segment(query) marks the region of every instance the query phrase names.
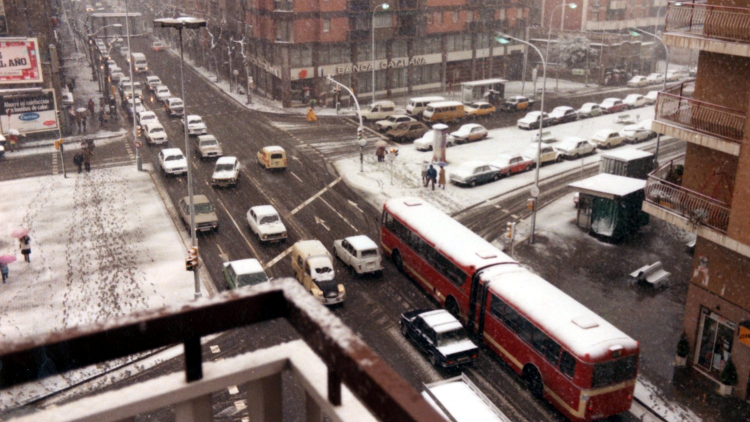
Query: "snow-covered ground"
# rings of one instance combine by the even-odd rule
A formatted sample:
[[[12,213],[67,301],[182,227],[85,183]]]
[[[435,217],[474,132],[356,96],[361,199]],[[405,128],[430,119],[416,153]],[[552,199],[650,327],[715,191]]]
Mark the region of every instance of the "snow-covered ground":
[[[68,177],[52,176],[1,182],[0,189],[9,200],[0,202],[0,255],[12,254],[19,260],[10,264],[10,279],[0,287],[0,341],[7,343],[81,325],[99,323],[140,310],[182,303],[193,300],[193,275],[184,270],[185,246],[148,172],[135,172],[132,168],[107,168]],[[0,398],[0,409],[26,402],[28,398],[97,372],[102,368],[90,368],[26,385],[20,389],[8,390]],[[32,250],[30,263],[24,262],[16,240],[10,237],[11,231],[19,226],[29,228]]]
[[[522,173],[474,188],[456,186],[449,182],[445,190],[428,190],[421,185],[421,166],[424,161],[431,161],[434,153],[418,151],[409,143],[398,146],[399,152],[392,169],[393,176],[391,181],[391,167],[389,162],[378,163],[374,154],[366,155],[364,173],[359,172],[360,165],[358,156],[338,160],[334,164],[339,174],[343,176],[347,184],[361,192],[372,205],[379,209],[385,200],[392,197],[409,196],[424,197],[447,213],[457,212],[471,205],[497,197],[507,192],[533,183],[534,171]],[[528,131],[512,127],[489,130],[488,139],[447,149],[447,160],[446,173],[449,178],[451,169],[467,161],[479,161],[492,162],[505,153],[523,152],[527,148],[535,146],[531,141],[537,131]],[[609,128],[621,129],[624,125],[614,122],[620,114],[628,114],[641,120],[653,117],[654,107],[646,107],[629,111],[553,126],[548,129],[560,140],[568,136],[579,136],[589,139],[597,130]],[[540,179],[581,168],[585,164],[599,161],[600,155],[596,154],[577,160],[568,160],[543,166],[540,170]],[[620,146],[615,149],[641,148],[656,141],[652,140],[641,144]],[[519,119],[524,115],[518,114]]]

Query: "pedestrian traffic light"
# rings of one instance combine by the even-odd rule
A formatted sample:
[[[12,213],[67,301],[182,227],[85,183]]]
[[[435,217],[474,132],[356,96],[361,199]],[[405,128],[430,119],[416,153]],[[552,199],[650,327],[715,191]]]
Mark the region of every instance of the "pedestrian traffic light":
[[[536,202],[536,199],[534,198],[528,198],[527,201],[527,207],[530,211],[534,211]]]
[[[357,131],[357,140],[359,141],[363,139],[363,128],[359,127]]]
[[[137,128],[137,137],[141,137],[142,135],[142,126],[138,125]]]
[[[56,150],[60,150],[63,144],[63,139],[59,139],[54,141],[54,146]]]
[[[389,151],[390,154],[393,154],[394,157],[397,157],[398,155],[398,149],[394,148],[391,148]]]
[[[186,271],[195,271],[199,268],[198,247],[191,247],[188,251],[189,256],[186,260]]]
[[[511,239],[513,238],[515,225],[514,223],[509,221],[508,223],[507,221],[507,229],[506,234],[507,238]]]

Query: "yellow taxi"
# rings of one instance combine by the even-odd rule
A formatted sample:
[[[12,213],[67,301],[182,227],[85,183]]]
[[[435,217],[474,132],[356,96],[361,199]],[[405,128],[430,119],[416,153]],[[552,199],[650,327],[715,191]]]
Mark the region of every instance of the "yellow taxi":
[[[474,118],[487,117],[494,113],[496,110],[494,106],[486,102],[475,102],[470,105],[465,107],[465,113],[467,118]]]
[[[287,165],[287,160],[285,150],[279,146],[265,146],[257,154],[257,158],[258,164],[267,170],[272,169],[286,169]]]

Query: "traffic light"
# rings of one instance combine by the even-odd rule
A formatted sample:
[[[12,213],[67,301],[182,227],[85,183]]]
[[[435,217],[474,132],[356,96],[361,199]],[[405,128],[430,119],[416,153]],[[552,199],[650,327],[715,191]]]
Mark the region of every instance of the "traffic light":
[[[512,239],[514,234],[515,224],[515,223],[509,221],[508,223],[507,221],[507,229],[506,234],[507,238]]]
[[[54,141],[54,146],[56,150],[60,150],[64,142],[64,140],[63,139],[59,139]]]
[[[527,207],[530,211],[534,211],[536,202],[536,199],[534,198],[528,198],[527,201]]]
[[[399,153],[398,149],[394,148],[391,148],[389,151],[390,154],[393,154],[394,157],[397,157],[398,155],[398,151]]]
[[[363,139],[363,128],[359,127],[357,131],[357,141],[359,141]]]
[[[195,271],[199,268],[198,247],[191,247],[188,251],[189,257],[185,259],[186,267],[186,271]]]
[[[137,128],[137,137],[141,137],[142,135],[142,126],[138,125]]]

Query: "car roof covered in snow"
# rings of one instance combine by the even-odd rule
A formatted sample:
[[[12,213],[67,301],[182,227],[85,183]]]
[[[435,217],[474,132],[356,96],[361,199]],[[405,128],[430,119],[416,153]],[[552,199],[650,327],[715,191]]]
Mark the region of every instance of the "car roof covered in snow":
[[[430,327],[436,332],[440,333],[459,329],[463,327],[458,320],[446,310],[442,309],[425,312],[419,315],[425,322]]]
[[[278,213],[273,206],[269,205],[262,205],[260,206],[256,206],[251,208],[255,213],[258,217],[259,216],[278,215]]]
[[[265,146],[267,147],[263,147],[263,150],[268,153],[280,152],[284,152],[284,149],[280,146]]]
[[[182,151],[178,148],[164,148],[166,149],[162,149],[161,153],[166,157],[166,156],[177,155],[183,155]]]
[[[216,162],[217,165],[222,164],[234,164],[237,160],[237,158],[233,156],[224,156],[219,158],[218,158]]]
[[[623,197],[640,190],[644,189],[646,182],[645,180],[610,174],[603,173],[569,184],[569,187],[576,191],[606,198],[613,199],[617,197]]]
[[[346,240],[351,244],[354,249],[359,250],[363,250],[376,249],[377,247],[376,243],[367,236],[365,235],[359,235],[355,236],[347,237]]]
[[[232,261],[229,263],[238,275],[248,274],[252,274],[264,272],[263,268],[257,259],[244,259],[242,260]]]
[[[630,149],[623,149],[621,150],[603,153],[601,155],[602,158],[609,158],[616,159],[624,161],[630,161],[643,158],[649,157],[653,157],[655,155],[649,152],[634,148]]]

